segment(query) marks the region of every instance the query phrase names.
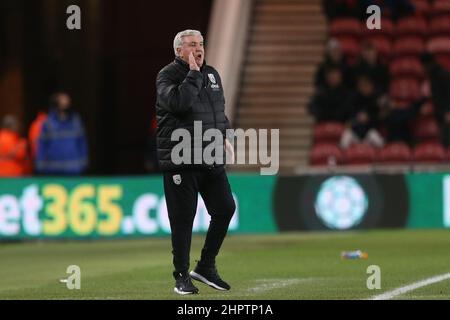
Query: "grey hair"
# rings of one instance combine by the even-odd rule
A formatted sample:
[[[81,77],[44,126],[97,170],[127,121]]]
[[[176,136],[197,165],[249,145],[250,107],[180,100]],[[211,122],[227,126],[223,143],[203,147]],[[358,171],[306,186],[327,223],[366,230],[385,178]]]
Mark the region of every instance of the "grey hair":
[[[177,33],[177,34],[174,39],[173,45],[175,56],[177,56],[177,48],[181,47],[183,43],[183,37],[190,36],[199,36],[203,37],[200,31],[188,29]]]

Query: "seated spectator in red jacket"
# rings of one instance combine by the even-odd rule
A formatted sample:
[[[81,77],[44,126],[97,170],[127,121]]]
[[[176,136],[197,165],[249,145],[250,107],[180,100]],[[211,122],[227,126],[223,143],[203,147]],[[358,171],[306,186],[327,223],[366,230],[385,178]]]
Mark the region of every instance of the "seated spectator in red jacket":
[[[322,0],[322,5],[324,12],[329,20],[340,17],[352,17],[356,18],[361,19],[363,18],[366,10],[361,4],[361,0]]]
[[[27,143],[25,139],[21,138],[19,134],[20,126],[16,117],[12,115],[8,115],[3,118],[0,133],[0,177],[13,177],[22,176],[29,173],[30,165],[27,153]]]
[[[345,122],[348,118],[350,110],[350,93],[343,83],[341,70],[335,67],[331,67],[325,71],[326,84],[325,88],[314,95],[310,103],[309,108],[310,113],[312,114],[317,122],[330,121],[334,121]]]
[[[363,142],[370,144],[376,147],[382,147],[384,144],[384,139],[378,131],[380,107],[379,104],[379,95],[375,92],[375,87],[372,80],[367,76],[361,75],[357,81],[357,92],[353,98],[351,103],[353,109],[351,113],[351,117],[346,129],[343,134],[340,143],[342,148],[348,148],[351,144]]]
[[[326,87],[325,70],[329,69],[332,67],[339,68],[343,76],[343,80],[346,85],[349,86],[352,84],[352,77],[351,70],[344,58],[341,46],[338,40],[333,38],[328,41],[326,47],[326,51],[325,55],[324,60],[319,66],[316,72],[315,78],[315,82],[316,90],[320,90]]]
[[[365,42],[361,48],[361,55],[359,60],[353,69],[354,79],[358,78],[361,75],[368,75],[373,81],[375,85],[376,90],[378,94],[383,94],[387,92],[389,87],[389,73],[388,68],[385,64],[381,63],[378,54],[376,47],[370,42]]]
[[[428,54],[424,54],[421,58],[422,63],[426,72],[428,80],[429,80],[431,89],[431,98],[433,102],[436,118],[440,124],[443,144],[447,147],[450,146],[450,72],[445,69],[436,62],[432,55]]]

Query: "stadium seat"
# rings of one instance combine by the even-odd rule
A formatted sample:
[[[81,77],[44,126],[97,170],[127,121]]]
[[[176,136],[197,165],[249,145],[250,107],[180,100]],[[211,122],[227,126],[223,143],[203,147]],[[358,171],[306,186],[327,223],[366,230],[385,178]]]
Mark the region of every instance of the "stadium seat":
[[[435,18],[430,21],[429,35],[432,36],[446,35],[450,35],[450,15],[445,15],[443,16],[439,16]]]
[[[393,142],[383,147],[380,151],[378,155],[378,162],[385,164],[405,164],[410,162],[412,158],[412,152],[409,146],[402,142]]]
[[[366,27],[363,28],[363,36],[366,37],[370,37],[374,35],[381,35],[389,37],[393,37],[395,29],[393,23],[390,19],[386,18],[382,18],[381,21],[381,29],[369,29]]]
[[[423,142],[440,142],[440,130],[437,122],[433,116],[423,116],[418,119],[415,123],[413,132],[416,142],[422,143]]]
[[[345,163],[351,165],[366,164],[370,164],[374,162],[376,158],[376,153],[375,148],[367,144],[361,143],[359,144],[355,144],[351,145],[348,149],[346,149],[344,153]]]
[[[431,99],[424,103],[424,104],[421,108],[421,116],[428,117],[432,117],[434,114],[434,106],[431,100]]]
[[[310,157],[310,165],[328,165],[332,163],[338,164],[342,164],[344,159],[342,152],[338,146],[334,144],[326,143],[319,143],[314,146],[311,152]]]
[[[435,58],[438,63],[449,71],[450,71],[450,54],[437,54],[439,55],[435,55]]]
[[[343,53],[346,58],[348,63],[352,64],[356,63],[360,53],[360,46],[359,41],[352,37],[337,37],[341,45]]]
[[[436,16],[450,14],[450,0],[434,0],[430,11],[433,16]]]
[[[450,37],[440,36],[436,37],[431,37],[427,44],[427,51],[433,54],[446,54],[450,55]]]
[[[413,6],[414,4],[416,14],[422,16],[428,16],[428,15],[431,11],[431,6],[428,0],[412,0]]]
[[[419,80],[423,80],[425,76],[423,67],[419,59],[412,57],[407,57],[405,58],[398,58],[392,61],[389,66],[390,75],[393,77],[413,77]]]
[[[395,56],[420,56],[425,50],[425,43],[423,39],[419,36],[410,36],[397,39],[394,43],[393,52]]]
[[[359,38],[361,35],[361,30],[363,30],[363,26],[359,20],[355,18],[338,18],[331,21],[330,28],[330,33],[332,37],[349,36]]]
[[[383,62],[389,61],[392,54],[392,43],[389,37],[381,35],[376,35],[378,36],[371,36],[369,37],[369,41],[374,45],[378,52]]]
[[[419,144],[415,147],[413,155],[415,162],[436,163],[440,163],[446,161],[446,155],[445,151],[443,147],[440,143],[430,142],[426,142]]]
[[[424,18],[412,16],[413,17],[407,17],[399,19],[396,25],[396,38],[407,36],[416,36],[418,35],[422,37],[426,37],[428,30],[428,26],[426,21]]]
[[[315,125],[314,130],[314,139],[315,143],[332,143],[337,144],[340,140],[340,139],[345,128],[343,124],[339,122],[323,122]]]
[[[400,78],[395,78],[391,80],[390,87],[390,94],[391,98],[397,101],[401,104],[408,104],[415,101],[421,97],[421,88],[420,81],[412,77],[398,77]]]

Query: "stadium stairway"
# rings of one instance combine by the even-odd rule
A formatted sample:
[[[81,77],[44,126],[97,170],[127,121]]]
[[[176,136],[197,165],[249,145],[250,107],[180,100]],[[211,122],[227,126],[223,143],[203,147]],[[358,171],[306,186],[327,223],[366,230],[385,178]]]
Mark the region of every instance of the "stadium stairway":
[[[326,18],[322,13],[320,0],[256,0],[253,4],[251,22],[241,78],[241,83],[237,98],[237,105],[235,117],[235,127],[244,129],[255,128],[280,129],[280,172],[292,172],[295,167],[307,165],[312,133],[313,121],[307,111],[307,104],[313,92],[313,80],[316,67],[322,58],[327,32]],[[235,170],[248,170],[249,166],[233,165]]]

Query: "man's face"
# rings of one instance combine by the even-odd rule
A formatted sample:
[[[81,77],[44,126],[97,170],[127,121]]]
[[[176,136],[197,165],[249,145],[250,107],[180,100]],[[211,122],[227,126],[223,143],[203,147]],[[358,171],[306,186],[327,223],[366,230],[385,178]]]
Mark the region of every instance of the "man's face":
[[[362,50],[362,55],[364,59],[368,62],[373,64],[376,63],[378,54],[376,48],[372,47],[367,47]]]
[[[58,109],[62,111],[67,111],[71,106],[71,98],[66,94],[60,94],[58,97]]]
[[[365,96],[368,96],[374,93],[374,86],[370,79],[361,77],[363,78],[358,79],[357,86],[360,93]]]
[[[342,82],[342,77],[341,72],[337,69],[333,69],[328,72],[326,76],[326,79],[328,86],[334,88],[339,86]]]
[[[197,64],[200,68],[204,62],[204,55],[205,55],[203,43],[203,36],[186,36],[181,39],[183,39],[183,43],[181,47],[177,48],[178,56],[186,62],[189,63],[189,56],[191,52],[194,56]]]

